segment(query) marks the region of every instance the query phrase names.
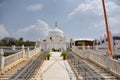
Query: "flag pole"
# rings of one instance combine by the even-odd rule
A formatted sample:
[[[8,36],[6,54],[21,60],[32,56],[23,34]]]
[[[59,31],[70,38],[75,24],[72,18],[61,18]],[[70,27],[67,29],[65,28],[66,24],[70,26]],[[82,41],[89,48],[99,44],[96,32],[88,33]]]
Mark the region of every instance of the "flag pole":
[[[111,39],[110,31],[109,30],[107,17],[105,5],[104,0],[102,0],[103,9],[104,13],[104,17],[106,26],[106,30],[108,42],[109,54],[112,58],[113,55],[112,52],[113,52],[112,48]]]

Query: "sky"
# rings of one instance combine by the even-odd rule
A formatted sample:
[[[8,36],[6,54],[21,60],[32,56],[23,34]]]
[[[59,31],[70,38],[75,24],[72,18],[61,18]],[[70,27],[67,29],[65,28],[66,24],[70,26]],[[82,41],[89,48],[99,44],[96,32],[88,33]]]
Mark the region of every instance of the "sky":
[[[43,39],[45,39],[49,31],[55,27],[55,21],[57,21],[58,25],[59,28],[63,30],[65,35],[68,41],[71,38],[88,38],[97,39],[104,35],[106,31],[105,28],[104,18],[102,4],[102,0],[0,0],[0,39],[4,38],[5,37],[11,37],[18,38],[22,37],[26,40],[37,40],[38,38]],[[107,13],[108,20],[110,31],[113,33],[120,33],[120,0],[105,0],[105,2]]]

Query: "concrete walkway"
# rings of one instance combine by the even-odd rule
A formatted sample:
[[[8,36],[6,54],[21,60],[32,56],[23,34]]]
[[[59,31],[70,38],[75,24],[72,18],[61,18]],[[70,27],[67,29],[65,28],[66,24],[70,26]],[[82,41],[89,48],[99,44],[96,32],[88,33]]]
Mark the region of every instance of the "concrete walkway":
[[[70,66],[67,61],[68,60],[63,60],[62,57],[60,57],[61,52],[51,52],[51,56],[49,61],[47,60],[44,62],[41,68],[40,76],[39,80],[76,80],[75,76],[73,72],[70,67]]]

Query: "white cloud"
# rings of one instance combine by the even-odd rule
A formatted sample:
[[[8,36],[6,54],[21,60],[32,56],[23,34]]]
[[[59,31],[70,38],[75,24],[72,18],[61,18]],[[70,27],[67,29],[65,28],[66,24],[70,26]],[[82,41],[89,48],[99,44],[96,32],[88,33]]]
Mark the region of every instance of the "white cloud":
[[[102,0],[86,0],[86,2],[79,4],[77,8],[75,8],[72,12],[68,14],[68,18],[70,18],[72,20],[78,19],[80,20],[80,24],[85,24],[84,28],[85,27],[88,26],[92,28],[97,28],[95,29],[100,31],[99,35],[100,34],[103,33],[105,30],[105,26],[104,17],[103,13]],[[105,3],[107,12],[109,27],[112,32],[120,32],[120,5],[119,5],[114,2],[112,1],[114,0],[109,1],[111,0],[107,0]]]
[[[96,0],[92,0],[91,2],[91,0],[87,0],[86,2],[79,4],[77,8],[72,11],[72,12],[67,15],[70,17],[74,17],[78,15],[80,16],[81,15],[91,15],[89,16],[93,15],[97,15],[98,16],[103,15],[102,1],[101,0],[97,0],[96,2]],[[118,5],[114,2],[108,0],[106,3],[107,14],[108,12],[109,15],[114,13],[113,12],[117,14],[120,13],[120,6]]]
[[[78,7],[72,11],[72,12],[67,15],[70,17],[74,17],[79,15],[80,16],[90,15],[88,16],[92,15],[102,15],[102,13],[101,9],[102,11],[101,7],[102,9],[101,5],[102,5],[100,0],[96,0],[98,1],[94,0],[92,1],[87,1],[78,5]]]
[[[27,10],[30,11],[38,11],[42,10],[43,6],[43,4],[37,3],[36,4],[32,4],[26,7]]]
[[[33,39],[36,40],[38,38],[45,38],[47,35],[49,30],[50,30],[48,25],[45,21],[39,20],[37,20],[37,23],[33,25],[31,25],[20,30],[18,30],[16,35],[19,37],[22,37],[26,39],[31,39],[29,40]]]
[[[5,37],[9,36],[9,34],[4,25],[2,24],[0,24],[0,39]]]

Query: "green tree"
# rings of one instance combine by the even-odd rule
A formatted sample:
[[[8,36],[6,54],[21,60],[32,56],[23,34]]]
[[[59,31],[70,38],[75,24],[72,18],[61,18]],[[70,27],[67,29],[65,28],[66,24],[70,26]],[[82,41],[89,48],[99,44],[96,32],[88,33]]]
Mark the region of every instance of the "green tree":
[[[25,45],[26,46],[35,46],[35,42],[33,41],[28,41],[30,40],[24,41],[24,39],[22,37],[17,40],[17,39],[10,37],[6,37],[0,40],[0,46],[10,46],[14,45],[19,46]]]
[[[0,40],[0,46],[8,46],[15,45],[16,39],[11,37],[6,37]]]
[[[27,46],[35,46],[35,42],[27,40],[27,41],[24,42],[24,45]]]
[[[23,38],[19,38],[16,42],[16,46],[20,46],[24,45],[24,43]]]

